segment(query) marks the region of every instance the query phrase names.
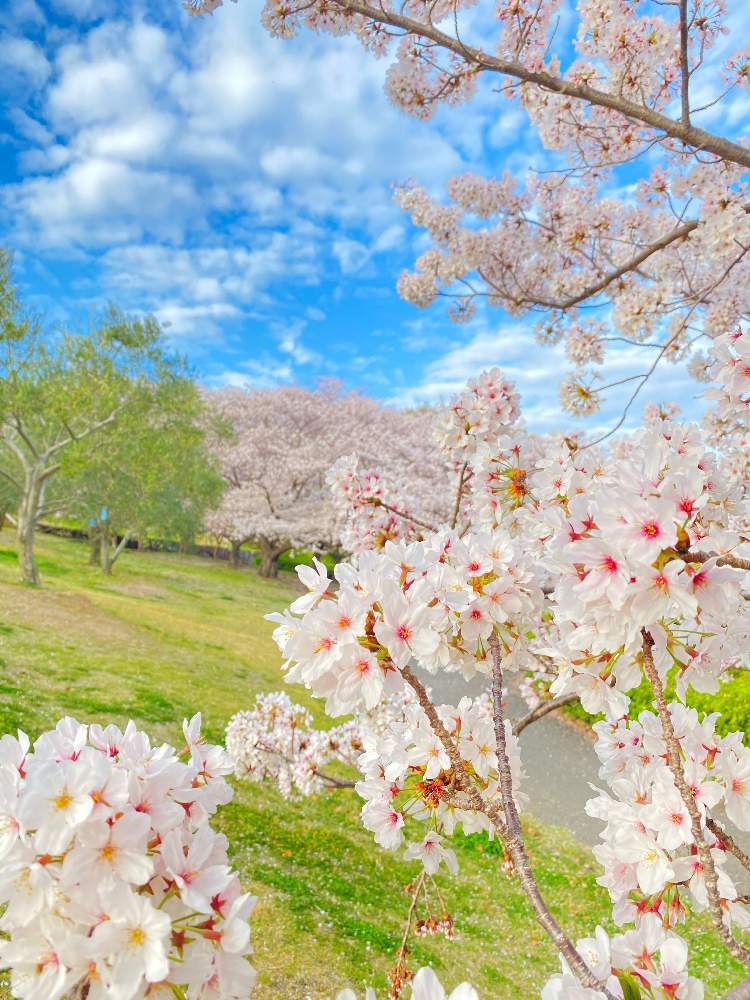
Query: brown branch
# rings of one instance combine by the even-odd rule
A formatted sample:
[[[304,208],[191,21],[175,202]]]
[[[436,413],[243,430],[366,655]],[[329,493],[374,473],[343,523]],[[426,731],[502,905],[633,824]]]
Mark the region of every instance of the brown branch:
[[[531,710],[525,715],[513,722],[512,727],[513,733],[517,736],[528,726],[539,719],[564,706],[579,701],[579,696],[575,693],[570,693],[548,701],[544,701]]]
[[[723,848],[734,856],[747,871],[750,871],[750,858],[736,842],[732,836],[712,817],[706,817],[706,826],[716,837]]]
[[[376,507],[380,507],[398,516],[430,531],[438,530],[434,526],[429,523],[408,514],[376,497],[366,498],[364,502]]]
[[[465,479],[464,479],[468,466],[468,462],[465,462],[460,471],[456,498],[453,513],[451,520],[451,527],[455,528],[457,523],[460,510],[460,506],[465,484]]]
[[[688,31],[687,0],[679,0],[680,42],[681,102],[681,121],[684,126],[689,128],[691,124],[690,117],[689,89],[690,75],[688,49]]]
[[[653,659],[652,649],[654,641],[650,633],[643,628],[642,633],[643,640],[642,647],[644,672],[651,686],[661,723],[662,731],[667,750],[667,762],[677,789],[690,815],[692,835],[703,870],[712,923],[722,941],[731,955],[750,969],[750,950],[734,938],[724,921],[720,894],[718,888],[718,879],[711,851],[703,834],[701,814],[684,774],[680,744],[676,737],[663,686]]]
[[[408,940],[410,935],[412,923],[418,900],[426,879],[426,872],[423,870],[417,878],[413,887],[411,900],[407,916],[406,923],[400,946],[397,952],[396,959],[397,964],[405,962],[406,958]]]
[[[447,731],[424,687],[408,666],[401,669],[402,678],[413,688],[420,705],[428,719],[435,734],[444,746],[450,760],[456,787],[468,797],[468,804],[471,808],[484,813],[495,823],[500,833],[504,835],[504,823],[498,811],[484,801],[470,776],[454,742]]]
[[[492,687],[494,718],[499,777],[506,828],[505,846],[512,859],[522,887],[532,905],[538,922],[551,938],[572,971],[584,987],[602,991],[609,999],[612,995],[596,977],[549,910],[542,896],[533,873],[521,830],[520,820],[513,795],[513,783],[510,761],[508,756],[503,708],[503,679],[502,656],[497,635],[492,633],[489,642],[493,662]]]
[[[332,0],[346,12],[358,14],[377,23],[387,24],[419,37],[428,39],[474,64],[477,70],[496,73],[538,86],[543,90],[617,112],[626,118],[649,127],[698,151],[708,152],[724,160],[750,168],[750,149],[681,121],[676,121],[657,111],[613,93],[599,90],[584,83],[574,83],[546,72],[531,70],[520,62],[502,59],[465,44],[435,27],[393,11],[357,0]]]
[[[630,272],[635,270],[651,256],[675,242],[686,237],[699,226],[699,220],[691,220],[675,229],[649,245],[621,266],[606,275],[598,282],[588,287],[582,292],[559,302],[552,301],[541,303],[551,308],[555,308],[565,311],[598,294],[604,290],[611,284]]]
[[[689,563],[691,562],[704,563],[716,557],[718,566],[728,566],[743,570],[750,571],[750,559],[745,559],[731,555],[719,556],[715,553],[709,553],[688,551],[679,553],[680,558]]]
[[[336,788],[355,788],[357,782],[350,780],[338,778],[325,772],[317,771],[314,773],[323,781]]]

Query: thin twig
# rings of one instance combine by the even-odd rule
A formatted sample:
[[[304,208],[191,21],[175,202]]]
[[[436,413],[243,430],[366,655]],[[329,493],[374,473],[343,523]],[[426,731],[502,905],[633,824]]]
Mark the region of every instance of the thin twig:
[[[542,702],[523,716],[512,723],[512,728],[514,735],[518,736],[527,726],[566,705],[579,701],[579,696],[575,693],[570,693],[551,700]]]
[[[520,820],[513,795],[513,782],[510,761],[508,756],[503,705],[503,679],[502,656],[497,635],[492,633],[489,642],[493,662],[492,685],[494,720],[499,777],[506,828],[505,846],[512,859],[522,887],[532,905],[538,922],[552,939],[573,973],[584,987],[601,991],[608,999],[612,996],[594,974],[549,910],[542,896],[532,870],[521,830]]]
[[[433,531],[437,530],[433,525],[415,517],[383,501],[377,497],[367,498],[365,502],[377,507],[381,507],[386,510],[400,517],[428,530]]]
[[[729,952],[750,969],[750,950],[734,938],[724,921],[717,874],[710,848],[703,833],[701,813],[689,786],[683,768],[681,747],[676,737],[669,708],[667,704],[662,683],[655,666],[652,651],[654,641],[649,631],[642,629],[642,647],[644,672],[650,684],[660,719],[662,731],[667,750],[667,762],[677,789],[690,816],[692,834],[703,871],[712,923]]]
[[[712,817],[706,817],[706,826],[717,838],[721,845],[727,852],[732,854],[747,871],[750,871],[750,858],[736,842],[732,836]]]
[[[465,483],[464,477],[468,467],[468,462],[465,462],[460,470],[456,498],[450,526],[455,529],[460,511],[460,507]]]

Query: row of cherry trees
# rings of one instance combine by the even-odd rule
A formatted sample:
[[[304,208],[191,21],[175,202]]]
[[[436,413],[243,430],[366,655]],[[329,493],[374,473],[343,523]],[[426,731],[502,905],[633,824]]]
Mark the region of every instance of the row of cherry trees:
[[[213,446],[226,486],[222,504],[207,517],[206,530],[231,544],[234,565],[239,565],[241,545],[251,542],[261,549],[261,574],[273,577],[277,572],[279,555],[292,548],[351,549],[346,525],[333,502],[327,480],[328,469],[355,454],[363,471],[377,463],[387,494],[379,499],[385,504],[409,486],[432,517],[442,518],[450,482],[448,466],[433,464],[430,453],[431,429],[436,415],[429,409],[405,411],[387,407],[359,393],[343,392],[337,383],[324,383],[314,391],[293,385],[261,390],[230,388],[206,392],[205,399],[227,433],[216,436]],[[378,524],[383,543],[395,526],[389,527],[387,506]]]

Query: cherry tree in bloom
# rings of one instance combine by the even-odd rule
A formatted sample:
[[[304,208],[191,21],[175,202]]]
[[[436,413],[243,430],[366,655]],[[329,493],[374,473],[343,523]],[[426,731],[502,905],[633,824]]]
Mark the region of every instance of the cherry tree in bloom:
[[[251,540],[261,548],[261,573],[276,576],[278,556],[291,547],[333,546],[338,540],[334,512],[325,483],[325,470],[362,435],[365,427],[374,420],[379,408],[375,401],[356,394],[341,395],[337,385],[327,384],[314,391],[292,386],[260,390],[229,388],[207,392],[207,399],[214,412],[229,424],[231,436],[217,440],[215,447],[227,488],[222,504],[207,520],[207,530],[231,542],[235,563],[239,560],[240,545]]]
[[[338,384],[328,383],[313,391],[291,386],[265,390],[223,389],[210,392],[207,397],[216,414],[227,423],[233,433],[216,441],[215,446],[227,487],[221,506],[208,517],[206,527],[213,534],[231,542],[234,562],[238,565],[240,545],[251,541],[261,547],[261,573],[275,576],[278,557],[291,547],[352,548],[356,543],[341,514],[351,501],[360,501],[373,537],[399,537],[400,515],[388,509],[409,487],[412,505],[429,518],[440,518],[453,485],[448,465],[435,465],[432,445],[433,411],[392,409],[356,393],[341,393]],[[356,483],[362,476],[367,485],[364,491]],[[329,489],[332,481],[340,482],[339,491]],[[342,508],[341,492],[350,494]]]
[[[335,509],[343,548],[349,552],[382,548],[387,541],[416,538],[433,524],[449,519],[454,501],[454,461],[447,455],[441,460],[435,449],[436,426],[444,416],[440,409],[399,410],[383,408],[365,440],[360,441],[357,451],[343,456],[328,471],[326,479]]]
[[[542,345],[563,342],[572,368],[560,395],[573,414],[594,413],[608,384],[601,371],[611,344],[649,345],[654,363],[628,373],[634,396],[661,361],[685,361],[700,344],[721,335],[750,312],[750,219],[745,174],[750,164],[750,149],[730,131],[750,78],[750,57],[745,36],[727,37],[732,14],[740,14],[744,5],[728,0],[579,0],[572,6],[557,0],[502,0],[487,7],[463,0],[442,0],[436,5],[366,0],[273,0],[262,11],[263,24],[275,36],[288,39],[303,30],[353,35],[372,55],[388,60],[385,88],[394,104],[416,119],[430,119],[442,104],[455,107],[473,99],[513,102],[554,159],[555,170],[520,178],[507,171],[491,178],[468,172],[450,179],[445,198],[437,198],[418,185],[403,186],[396,199],[423,233],[428,246],[397,284],[403,298],[421,308],[447,298],[454,321],[469,319],[479,303],[502,307],[513,315],[542,312],[535,333]],[[186,0],[187,11],[198,14],[217,10],[223,0]]]
[[[357,792],[363,800],[362,821],[379,846],[421,864],[421,875],[410,884],[412,899],[403,941],[421,930],[417,904],[426,885],[455,874],[459,864],[449,842],[456,829],[500,838],[506,869],[518,878],[541,925],[560,950],[562,968],[542,989],[543,1000],[610,1000],[614,997],[693,1000],[703,997],[703,985],[689,970],[687,946],[675,929],[688,910],[707,913],[723,946],[750,970],[748,895],[729,857],[750,874],[750,861],[726,828],[724,816],[741,829],[750,829],[750,752],[739,733],[717,736],[715,714],[702,716],[684,704],[689,689],[714,693],[733,667],[744,665],[750,630],[744,575],[749,569],[747,469],[730,448],[717,450],[715,428],[745,406],[735,378],[736,336],[727,356],[719,346],[711,364],[720,399],[702,427],[677,422],[677,406],[647,409],[645,427],[602,450],[576,436],[539,438],[522,431],[517,393],[496,370],[482,375],[453,403],[436,433],[458,480],[455,523],[432,526],[412,521],[412,531],[381,543],[352,509],[351,525],[362,527],[358,554],[333,572],[300,570],[307,592],[274,621],[288,679],[307,685],[333,716],[352,713],[360,726]],[[621,932],[611,937],[600,929],[574,943],[546,905],[525,847],[518,809],[523,807],[523,762],[517,737],[525,726],[572,699],[606,719],[595,726],[603,787],[592,796],[586,811],[602,821],[601,843],[595,851]],[[427,689],[428,676],[444,673],[486,678],[487,695],[436,705]],[[505,716],[504,687],[509,677],[527,695],[531,711],[515,724]],[[391,997],[403,995],[413,974],[404,942],[391,969]],[[369,732],[363,718],[408,690],[399,715]],[[629,718],[629,692],[645,681],[653,692],[653,709]],[[731,997],[750,997],[750,978]],[[667,680],[674,684],[675,698],[667,700]],[[451,917],[443,930],[452,938]]]
[[[228,863],[226,837],[213,831],[209,822],[217,807],[229,801],[232,792],[224,777],[233,769],[225,750],[202,742],[199,715],[183,725],[185,747],[179,754],[169,745],[154,746],[131,722],[123,732],[114,726],[84,726],[67,717],[32,746],[24,733],[0,738],[0,788],[2,824],[0,843],[1,967],[10,969],[12,996],[28,1000],[134,1000],[147,997],[204,998],[247,1000],[256,975],[249,962],[249,916],[256,901],[242,890]]]

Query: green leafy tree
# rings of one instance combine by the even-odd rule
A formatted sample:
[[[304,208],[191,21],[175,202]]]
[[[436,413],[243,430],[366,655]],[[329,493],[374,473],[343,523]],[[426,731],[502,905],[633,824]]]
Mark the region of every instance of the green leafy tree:
[[[35,531],[42,516],[68,508],[70,498],[55,488],[63,460],[77,451],[91,458],[108,447],[109,432],[129,415],[158,413],[162,386],[187,380],[184,360],[168,354],[159,324],[152,318],[130,319],[112,307],[88,334],[46,330],[24,312],[12,283],[9,254],[0,252],[0,469],[20,494],[16,518],[21,576],[29,584],[40,583],[34,552]]]
[[[0,469],[0,530],[2,530],[8,514],[16,511],[18,506],[19,492],[14,480],[9,479],[9,474]]]
[[[220,503],[224,484],[206,444],[208,414],[193,382],[184,380],[163,384],[156,390],[153,409],[146,413],[138,411],[124,415],[108,436],[106,447],[89,454],[75,454],[63,464],[60,480],[70,498],[66,510],[88,524],[95,544],[93,549],[104,573],[108,574],[131,539],[154,537],[175,539],[184,547],[200,531],[207,510]]]

